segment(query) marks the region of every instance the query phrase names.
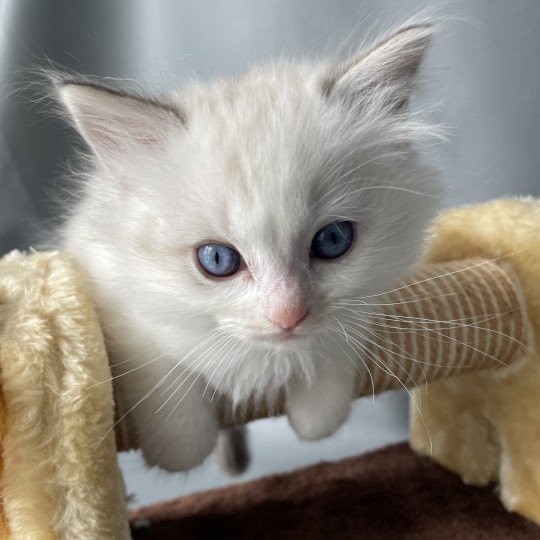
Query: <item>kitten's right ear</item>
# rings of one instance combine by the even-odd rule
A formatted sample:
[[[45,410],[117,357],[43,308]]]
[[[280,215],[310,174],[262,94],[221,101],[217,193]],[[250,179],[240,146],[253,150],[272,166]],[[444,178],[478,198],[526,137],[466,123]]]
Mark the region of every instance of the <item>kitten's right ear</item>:
[[[104,87],[92,84],[67,81],[63,81],[57,85],[61,101],[70,113],[76,127],[85,140],[104,165],[113,169],[137,158],[159,153],[174,127],[182,127],[185,121],[182,115],[173,106],[139,96],[131,95]]]

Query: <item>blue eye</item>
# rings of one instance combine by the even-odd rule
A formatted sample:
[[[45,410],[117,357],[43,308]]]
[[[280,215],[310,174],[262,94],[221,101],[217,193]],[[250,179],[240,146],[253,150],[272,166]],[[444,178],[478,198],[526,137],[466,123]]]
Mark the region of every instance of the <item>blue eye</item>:
[[[216,277],[227,277],[237,272],[240,266],[241,260],[240,254],[236,250],[221,244],[211,243],[200,246],[197,250],[197,257],[202,268],[209,274]]]
[[[319,230],[315,235],[312,241],[311,248],[311,256],[322,259],[333,259],[339,257],[348,251],[352,244],[354,234],[351,222],[343,221],[328,224]]]

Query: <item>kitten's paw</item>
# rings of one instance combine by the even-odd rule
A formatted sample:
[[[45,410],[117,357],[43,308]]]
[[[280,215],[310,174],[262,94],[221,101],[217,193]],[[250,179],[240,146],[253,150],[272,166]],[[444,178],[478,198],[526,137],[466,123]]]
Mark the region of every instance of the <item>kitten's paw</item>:
[[[139,419],[139,425],[146,429],[138,429],[139,437],[139,444],[147,464],[159,467],[171,472],[184,471],[200,465],[213,450],[216,444],[218,433],[218,424],[213,405],[198,395],[191,395],[182,405],[171,412],[164,408],[159,414],[151,415]]]
[[[314,395],[308,396],[304,395],[288,398],[287,413],[290,424],[300,438],[309,441],[313,441],[325,438],[334,434],[337,430],[345,421],[349,415],[351,402],[350,399],[345,400],[341,397],[331,401],[325,400],[325,398],[319,395]]]
[[[186,471],[201,464],[213,450],[216,444],[218,433],[217,421],[206,422],[175,433],[166,436],[160,440],[148,441],[141,447],[146,463],[151,466],[157,466],[170,472]]]

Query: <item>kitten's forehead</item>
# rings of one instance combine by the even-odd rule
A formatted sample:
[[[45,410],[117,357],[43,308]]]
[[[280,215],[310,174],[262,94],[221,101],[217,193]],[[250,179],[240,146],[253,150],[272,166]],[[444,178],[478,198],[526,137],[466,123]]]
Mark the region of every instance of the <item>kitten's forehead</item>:
[[[287,115],[297,113],[303,108],[310,109],[313,104],[305,102],[309,96],[319,99],[322,95],[321,81],[324,69],[313,64],[299,65],[283,63],[275,63],[264,66],[257,66],[238,77],[218,79],[209,84],[198,83],[188,86],[176,95],[176,99],[188,109],[189,115],[206,115],[226,117],[236,124],[248,124],[255,116],[258,121],[270,120],[279,115]]]
[[[223,79],[213,83],[189,88],[178,98],[189,111],[189,132],[197,142],[208,140],[208,147],[215,151],[216,147],[224,153],[229,165],[235,166],[244,159],[248,159],[251,168],[273,168],[278,173],[280,169],[313,157],[317,142],[324,142],[324,120],[321,115],[324,104],[319,78],[310,72],[297,67],[278,64],[252,70],[237,79]]]
[[[179,98],[189,102],[188,109],[193,111],[188,133],[193,148],[197,149],[199,173],[204,175],[204,185],[211,185],[212,197],[221,201],[224,207],[220,213],[227,235],[242,242],[253,241],[275,251],[289,245],[302,233],[310,214],[310,209],[327,140],[327,136],[320,113],[322,98],[313,80],[298,71],[282,67],[265,70],[253,70],[240,79],[219,81],[209,86],[195,87],[186,95]]]
[[[274,196],[274,200],[247,208],[242,205],[235,205],[231,208],[229,224],[231,228],[229,234],[243,246],[247,246],[253,254],[264,251],[265,256],[292,263],[297,256],[298,247],[305,243],[305,236],[310,227],[310,217],[306,201],[299,201],[295,204],[287,204],[286,199]]]

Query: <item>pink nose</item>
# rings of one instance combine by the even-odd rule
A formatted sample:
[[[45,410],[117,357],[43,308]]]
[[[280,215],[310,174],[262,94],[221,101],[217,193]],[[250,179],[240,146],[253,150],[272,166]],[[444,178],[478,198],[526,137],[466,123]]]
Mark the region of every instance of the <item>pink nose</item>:
[[[268,319],[286,331],[294,330],[305,318],[308,312],[307,308],[301,306],[288,309],[283,309],[275,311],[268,316]]]

